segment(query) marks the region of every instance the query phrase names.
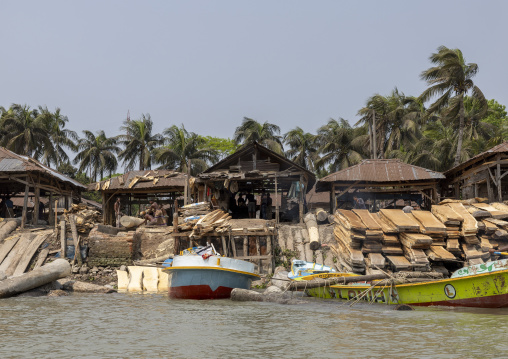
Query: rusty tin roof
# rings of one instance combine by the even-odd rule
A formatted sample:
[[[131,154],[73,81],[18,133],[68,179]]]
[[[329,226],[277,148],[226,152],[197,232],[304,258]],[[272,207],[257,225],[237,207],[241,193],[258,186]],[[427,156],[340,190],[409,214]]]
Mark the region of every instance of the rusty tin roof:
[[[497,153],[508,153],[508,142],[505,142],[495,146],[488,150],[479,154],[460,164],[452,168],[445,172],[446,176],[448,176],[472,164],[490,156]]]
[[[369,159],[363,161],[359,164],[347,168],[329,175],[319,180],[319,182],[354,182],[358,181],[365,182],[374,182],[378,183],[416,181],[436,181],[445,178],[444,174],[434,171],[405,163],[397,159],[381,159],[373,160]]]
[[[4,172],[10,174],[30,172],[40,172],[56,178],[61,181],[69,183],[72,185],[81,189],[87,188],[79,182],[62,174],[59,172],[46,166],[32,158],[25,156],[19,155],[3,147],[0,147],[0,172]]]
[[[109,191],[114,190],[120,190],[136,192],[137,189],[151,189],[149,188],[157,189],[181,187],[183,190],[187,179],[187,174],[170,170],[145,170],[143,171],[131,171],[126,173],[121,176],[115,177],[110,179],[109,187],[105,190]],[[136,176],[143,177],[152,177],[157,178],[156,184],[154,181],[139,181],[129,189],[129,186]],[[92,183],[88,185],[88,190],[92,191],[96,190],[97,183]],[[104,186],[108,180],[99,181],[101,190],[103,190]]]

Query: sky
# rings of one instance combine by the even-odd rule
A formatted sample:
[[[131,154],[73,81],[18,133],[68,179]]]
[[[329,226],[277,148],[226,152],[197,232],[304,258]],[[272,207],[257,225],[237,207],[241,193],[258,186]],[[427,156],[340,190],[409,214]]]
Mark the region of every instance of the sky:
[[[358,121],[357,112],[373,94],[387,95],[396,87],[406,95],[419,95],[427,86],[418,76],[431,65],[428,58],[440,45],[461,49],[467,61],[479,64],[479,74],[473,79],[487,97],[508,106],[506,26],[507,1],[432,0],[418,1],[300,1],[296,0],[216,1],[95,1],[44,1],[2,0],[0,24],[0,106],[8,107],[13,103],[26,104],[32,107],[46,106],[52,111],[58,107],[69,119],[68,128],[77,132],[105,130],[107,136],[118,135],[129,110],[131,119],[139,119],[142,114],[150,114],[157,133],[173,125],[184,125],[187,130],[206,136],[231,138],[244,117],[279,125],[283,134],[297,126],[313,134],[331,118],[344,118],[354,125]]]

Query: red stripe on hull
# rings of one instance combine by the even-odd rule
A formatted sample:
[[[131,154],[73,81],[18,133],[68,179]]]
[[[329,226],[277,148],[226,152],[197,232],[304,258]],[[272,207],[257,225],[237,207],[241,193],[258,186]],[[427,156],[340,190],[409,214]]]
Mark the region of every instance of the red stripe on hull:
[[[198,300],[213,299],[223,299],[230,298],[232,289],[227,287],[220,286],[214,291],[207,285],[194,285],[190,286],[185,286],[175,287],[169,288],[169,297],[173,299],[194,299]]]
[[[441,301],[422,303],[407,303],[415,306],[443,306],[466,307],[491,308],[503,308],[508,307],[508,294],[501,294],[501,295],[463,299],[452,300],[446,301]]]

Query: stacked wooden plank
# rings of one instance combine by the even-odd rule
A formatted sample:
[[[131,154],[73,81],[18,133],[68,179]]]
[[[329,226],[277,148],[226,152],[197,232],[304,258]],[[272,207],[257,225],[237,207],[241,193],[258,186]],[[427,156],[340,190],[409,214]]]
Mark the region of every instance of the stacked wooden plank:
[[[201,202],[197,203],[194,203],[183,206],[178,209],[179,213],[180,216],[185,217],[190,217],[204,215],[208,214],[211,211],[209,202]]]
[[[477,238],[478,228],[477,220],[471,215],[461,203],[448,203],[447,206],[451,208],[459,215],[463,218],[460,228],[460,233],[465,243],[472,245],[479,245],[480,243],[479,239]]]
[[[24,273],[30,266],[35,255],[41,246],[46,241],[48,241],[53,232],[52,230],[43,230],[35,232],[30,231],[16,232],[9,237],[0,242],[0,271],[6,274],[7,277],[18,276]],[[48,252],[45,252],[44,259],[46,258]],[[38,256],[42,257],[42,253]]]
[[[67,231],[71,231],[70,222],[70,216],[74,216],[76,224],[77,231],[81,233],[87,233],[98,223],[102,223],[102,217],[101,213],[92,207],[88,207],[84,204],[80,203],[81,204],[73,204],[69,210],[64,210],[64,214],[63,217],[66,221]]]
[[[447,230],[447,234],[446,249],[454,254],[460,254],[460,246],[459,242],[460,234],[460,228],[461,224],[464,220],[460,215],[455,212],[452,208],[446,205],[434,205],[431,210],[432,214],[433,214],[445,225]]]
[[[426,255],[427,253],[428,258],[434,262],[457,262],[458,260],[455,255],[445,249],[442,246],[438,246],[432,245],[429,249],[425,250]]]
[[[493,218],[500,219],[504,219],[508,218],[508,211],[506,211],[500,210],[493,206],[487,203],[474,203],[471,205],[481,210],[488,211]]]
[[[403,246],[405,256],[412,265],[413,270],[418,271],[426,272],[431,270],[430,263],[424,250],[420,249],[412,248],[405,246]]]
[[[403,255],[403,251],[399,240],[397,235],[389,234],[384,234],[383,239],[382,253],[386,255],[398,255],[402,256]]]
[[[382,253],[382,248],[383,232],[380,224],[378,224],[376,220],[373,216],[368,210],[354,209],[353,213],[357,215],[365,226],[367,228],[365,232],[365,238],[362,245],[362,253]]]
[[[344,266],[351,268],[352,271],[356,273],[361,273],[365,271],[365,263],[363,254],[361,250],[364,242],[366,238],[367,228],[360,219],[354,212],[340,209],[335,212],[335,222],[336,224],[334,230],[335,238],[339,246],[338,251],[340,259],[344,262]]]
[[[399,233],[404,232],[419,232],[420,226],[413,219],[406,215],[402,210],[394,209],[381,209],[380,214],[383,219],[397,229]]]
[[[201,217],[194,226],[190,235],[191,238],[197,238],[209,232],[216,231],[220,228],[219,232],[227,230],[228,226],[228,220],[232,218],[230,214],[219,209],[217,209]]]
[[[445,245],[445,239],[447,235],[447,231],[446,227],[443,223],[438,220],[438,218],[428,211],[414,211],[410,214],[420,226],[420,233],[427,235],[433,239],[433,245]]]

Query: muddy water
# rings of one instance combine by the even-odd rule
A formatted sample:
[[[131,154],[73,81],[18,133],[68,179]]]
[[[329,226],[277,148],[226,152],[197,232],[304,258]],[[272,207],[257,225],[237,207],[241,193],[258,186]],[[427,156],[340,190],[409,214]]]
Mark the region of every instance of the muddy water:
[[[0,300],[0,358],[247,358],[409,358],[488,358],[508,356],[508,310],[482,310],[425,308],[414,311],[394,311],[383,305],[358,304],[352,308],[337,303],[311,299],[307,305],[287,306],[270,303],[235,303],[228,300],[212,301],[172,301],[163,295],[144,295],[114,294],[110,295],[75,295],[67,297],[41,298],[16,298]]]

